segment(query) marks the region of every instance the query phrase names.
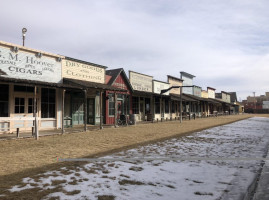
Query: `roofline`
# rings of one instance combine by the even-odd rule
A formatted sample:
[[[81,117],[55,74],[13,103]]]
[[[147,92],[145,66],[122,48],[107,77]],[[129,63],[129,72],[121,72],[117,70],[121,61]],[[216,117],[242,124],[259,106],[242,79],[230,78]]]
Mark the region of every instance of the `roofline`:
[[[116,68],[116,69],[107,70],[107,71],[118,70],[120,69],[120,71],[111,84],[111,87],[113,85],[120,74],[122,71],[125,77],[127,82],[128,82],[132,92],[134,91],[134,90],[125,72],[123,68]]]
[[[147,76],[153,78],[153,76],[148,75],[137,72],[130,70],[129,71],[129,79],[130,77],[130,72],[136,73],[142,75]]]
[[[66,57],[61,55],[60,55],[47,52],[39,50],[34,49],[19,45],[15,44],[2,41],[0,41],[0,45],[8,47],[18,47],[20,52],[20,50],[22,50],[27,51],[33,53],[43,53],[41,54],[45,55],[58,58],[62,58],[62,59]]]
[[[230,94],[230,93],[223,91],[220,92],[223,93],[231,95]]]
[[[170,78],[178,80],[182,82],[185,81],[183,79],[172,76],[171,75],[167,75],[168,79]]]
[[[105,66],[93,63],[81,60],[73,58],[66,56],[65,58],[66,60],[70,60],[75,62],[79,62],[85,64],[94,66],[106,69],[107,68],[109,67]]]
[[[164,83],[169,85],[169,83],[167,82],[161,81],[154,79],[151,81],[154,81]]]
[[[193,85],[193,87],[197,87],[202,89],[202,87],[195,85]]]
[[[216,90],[216,89],[211,87],[207,87],[207,89],[209,89]]]
[[[180,72],[181,75],[184,74],[192,78],[197,77],[193,75],[183,71]]]

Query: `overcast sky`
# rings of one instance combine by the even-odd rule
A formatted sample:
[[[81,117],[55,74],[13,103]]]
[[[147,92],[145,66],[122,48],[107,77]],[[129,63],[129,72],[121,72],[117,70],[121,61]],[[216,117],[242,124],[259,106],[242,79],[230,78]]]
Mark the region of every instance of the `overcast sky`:
[[[22,44],[21,30],[24,26],[28,29],[25,46],[71,57],[106,66],[110,69],[119,68],[124,68],[127,74],[131,70],[153,76],[156,80],[167,81],[167,75],[179,77],[179,72],[183,71],[195,75],[194,84],[200,86],[205,90],[207,86],[217,88],[217,91],[237,92],[238,98],[244,99],[255,92],[258,96],[269,90],[269,0],[263,0],[48,0],[44,1],[38,0],[0,0],[0,40],[17,44]]]

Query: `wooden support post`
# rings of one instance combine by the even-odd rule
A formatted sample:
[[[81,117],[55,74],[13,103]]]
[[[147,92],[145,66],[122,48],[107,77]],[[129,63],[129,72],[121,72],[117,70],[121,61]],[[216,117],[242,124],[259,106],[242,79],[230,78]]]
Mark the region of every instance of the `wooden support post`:
[[[128,111],[127,113],[127,93],[126,96],[125,96],[123,104],[125,105],[125,121],[127,127],[128,125],[128,120],[129,122],[127,115]]]
[[[88,117],[87,108],[87,90],[84,90],[84,130],[86,133],[87,129],[87,115]]]
[[[102,123],[103,121],[103,111],[102,113],[103,109],[102,106],[103,108],[102,103],[102,91],[100,91],[100,129],[103,129]]]
[[[16,132],[17,138],[19,138],[19,129],[18,127]]]
[[[35,120],[34,124],[35,130],[35,136],[37,141],[39,137],[38,127],[37,112],[37,106],[36,108],[37,102],[37,96],[36,98],[37,94],[37,88],[35,85],[34,90],[34,116]]]
[[[114,126],[117,127],[117,95],[115,91],[114,96]]]
[[[150,112],[152,115],[152,119],[151,117],[152,123],[154,123],[155,113],[155,101],[152,95],[151,97],[151,107],[150,105],[151,109],[150,107],[151,112]]]
[[[64,134],[64,114],[65,106],[64,108],[65,98],[65,89],[63,89],[62,94],[62,134]]]
[[[182,123],[182,87],[180,87],[180,123]]]
[[[163,120],[163,107],[162,96],[161,94],[160,103],[160,107],[161,119],[161,123]]]

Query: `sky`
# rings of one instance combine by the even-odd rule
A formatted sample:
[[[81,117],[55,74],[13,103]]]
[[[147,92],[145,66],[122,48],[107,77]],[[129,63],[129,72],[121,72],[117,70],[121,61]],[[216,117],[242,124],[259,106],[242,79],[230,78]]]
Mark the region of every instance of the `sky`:
[[[21,31],[23,27],[27,28],[25,46],[31,48],[50,52],[106,66],[110,69],[123,68],[127,74],[129,70],[153,76],[155,80],[167,81],[167,74],[180,78],[180,70],[196,76],[193,83],[203,88],[210,87],[216,88],[216,92],[224,91],[229,92],[237,92],[238,101],[254,94],[263,95],[269,88],[269,0],[263,0],[132,0],[48,0],[44,1],[38,0],[0,0],[0,41],[22,45],[22,35]]]

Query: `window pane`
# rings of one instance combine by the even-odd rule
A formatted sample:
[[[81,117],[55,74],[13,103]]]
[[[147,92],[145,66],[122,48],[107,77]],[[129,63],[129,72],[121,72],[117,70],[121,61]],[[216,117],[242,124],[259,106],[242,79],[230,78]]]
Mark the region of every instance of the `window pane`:
[[[41,106],[41,117],[44,118],[48,118],[48,104],[44,103],[42,103]]]
[[[25,106],[24,108],[24,106],[20,106],[20,113],[24,113]]]
[[[19,106],[15,106],[15,113],[20,113],[20,112],[19,109],[20,111]]]
[[[20,105],[24,105],[24,101],[25,99],[24,98],[20,98]]]
[[[33,113],[33,107],[32,106],[28,106],[28,113]]]
[[[15,105],[19,105],[20,103],[19,104],[20,100],[19,98],[15,98]]]
[[[49,104],[49,118],[55,118],[55,104]]]
[[[8,117],[8,102],[0,102],[0,117]]]
[[[30,98],[28,100],[28,105],[33,105],[33,100],[34,99]]]

